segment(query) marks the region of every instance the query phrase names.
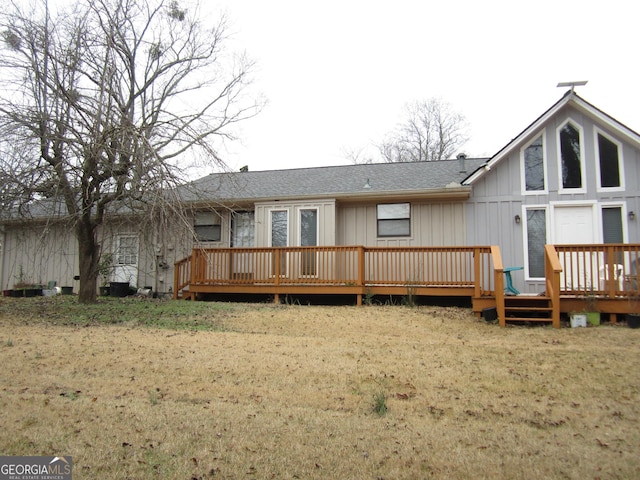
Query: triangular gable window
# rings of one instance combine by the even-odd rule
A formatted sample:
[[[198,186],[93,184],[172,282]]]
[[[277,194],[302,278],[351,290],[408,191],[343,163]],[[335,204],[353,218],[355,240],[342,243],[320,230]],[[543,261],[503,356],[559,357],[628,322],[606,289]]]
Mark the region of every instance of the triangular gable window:
[[[559,129],[559,139],[561,166],[561,171],[562,189],[583,189],[584,179],[583,172],[582,137],[580,129],[571,122],[568,122]]]
[[[597,131],[596,136],[598,179],[598,188],[605,190],[622,190],[624,187],[622,182],[624,178],[622,174],[622,148],[620,143],[599,131]]]
[[[523,182],[525,186],[525,193],[529,192],[542,193],[546,192],[544,142],[544,135],[541,134],[522,150],[522,154]]]

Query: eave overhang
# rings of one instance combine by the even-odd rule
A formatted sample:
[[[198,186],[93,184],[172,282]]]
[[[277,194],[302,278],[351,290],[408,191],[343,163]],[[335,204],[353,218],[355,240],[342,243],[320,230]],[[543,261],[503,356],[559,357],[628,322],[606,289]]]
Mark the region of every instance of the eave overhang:
[[[390,202],[405,201],[424,201],[428,202],[441,201],[463,201],[470,198],[472,189],[468,186],[453,186],[436,189],[423,190],[359,192],[347,194],[343,193],[297,196],[222,199],[190,202],[191,208],[204,207],[210,207],[214,204],[230,207],[237,206],[246,206],[261,203],[286,202],[294,202],[316,200],[334,200],[342,204],[355,203]]]

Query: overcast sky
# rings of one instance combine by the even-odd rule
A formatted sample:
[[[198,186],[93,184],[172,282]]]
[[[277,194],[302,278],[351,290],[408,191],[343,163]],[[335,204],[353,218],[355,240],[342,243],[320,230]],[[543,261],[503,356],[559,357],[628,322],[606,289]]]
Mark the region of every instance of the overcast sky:
[[[464,0],[431,1],[423,0],[325,0],[318,2],[294,0],[223,0],[216,3],[227,12],[234,35],[234,48],[243,49],[258,62],[255,86],[270,102],[260,116],[243,124],[243,142],[232,146],[227,156],[230,167],[248,166],[252,170],[348,164],[343,151],[362,149],[381,140],[399,121],[404,103],[439,96],[468,119],[471,139],[463,149],[470,156],[491,156],[562,96],[566,90],[555,86],[561,81],[588,80],[589,84],[576,90],[581,96],[636,131],[640,131],[640,2],[633,0],[590,0],[486,1]]]

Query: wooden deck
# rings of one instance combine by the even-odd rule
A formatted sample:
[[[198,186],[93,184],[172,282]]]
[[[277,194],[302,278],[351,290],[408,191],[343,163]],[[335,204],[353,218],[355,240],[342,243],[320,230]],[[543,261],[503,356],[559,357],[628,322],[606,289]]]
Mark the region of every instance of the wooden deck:
[[[390,295],[448,297],[470,297],[474,312],[479,315],[487,308],[495,308],[501,325],[518,321],[544,321],[559,327],[561,313],[584,310],[588,304],[594,304],[598,311],[609,314],[614,322],[618,314],[635,312],[639,310],[637,269],[640,253],[640,245],[611,244],[607,245],[547,245],[545,249],[546,289],[544,295],[511,297],[504,294],[504,269],[499,248],[494,246],[448,247],[404,247],[390,248],[357,246],[246,248],[195,248],[191,255],[175,264],[174,297],[195,299],[204,294],[271,294],[277,303],[282,295],[354,295],[359,306],[365,296]]]

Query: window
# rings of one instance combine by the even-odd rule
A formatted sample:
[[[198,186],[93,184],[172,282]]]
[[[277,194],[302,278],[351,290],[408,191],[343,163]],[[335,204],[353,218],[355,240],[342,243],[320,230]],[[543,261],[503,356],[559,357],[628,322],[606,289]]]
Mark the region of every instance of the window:
[[[622,211],[622,207],[603,207],[602,213],[603,243],[623,243],[623,232]]]
[[[562,187],[565,189],[579,189],[583,187],[582,170],[581,137],[580,132],[572,123],[567,123],[561,128],[559,133],[561,160],[561,169]]]
[[[271,230],[270,234],[271,238],[271,247],[284,247],[288,246],[288,210],[271,210]],[[281,254],[279,265],[276,260],[278,254],[274,251],[272,258],[272,275],[284,275],[286,271],[287,262],[287,258],[285,254]]]
[[[543,139],[542,134],[523,150],[523,162],[525,190],[528,191],[545,191],[545,175]]]
[[[397,204],[381,204],[377,205],[377,233],[378,237],[405,236],[410,236],[410,203],[399,203]]]
[[[136,265],[137,263],[138,241],[137,236],[120,236],[118,239],[116,257],[116,265]]]
[[[624,243],[623,222],[623,214],[621,206],[606,206],[602,208],[602,221],[603,243],[608,244],[613,244]],[[613,259],[605,258],[605,263],[624,264],[624,253],[621,251],[617,251],[613,253]]]
[[[231,247],[251,247],[255,246],[255,229],[254,212],[250,211],[251,212],[234,212],[232,216],[231,231]]]
[[[317,246],[318,242],[318,209],[300,209],[300,246]],[[301,265],[301,274],[305,276],[311,276],[316,275],[316,252],[306,250],[302,252]]]
[[[300,246],[317,246],[318,230],[318,209],[300,209]]]
[[[219,214],[214,211],[203,211],[201,212],[196,212],[195,217],[194,228],[197,240],[201,242],[221,242],[221,219]]]
[[[288,211],[284,210],[275,210],[271,212],[271,247],[284,247],[288,245]]]
[[[526,211],[527,253],[528,277],[533,278],[545,278],[544,247],[547,241],[547,234],[546,209],[529,209]]]
[[[597,146],[600,188],[616,188],[621,187],[620,154],[619,144],[608,138],[599,132],[597,135]]]

